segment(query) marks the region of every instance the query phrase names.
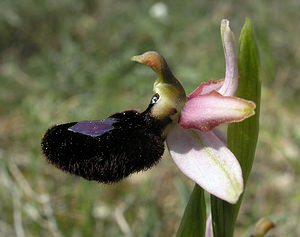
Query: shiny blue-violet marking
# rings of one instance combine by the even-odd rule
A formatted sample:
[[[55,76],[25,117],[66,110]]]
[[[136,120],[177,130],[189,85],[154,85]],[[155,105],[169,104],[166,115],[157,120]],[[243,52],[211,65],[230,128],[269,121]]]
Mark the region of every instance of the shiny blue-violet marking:
[[[101,136],[102,135],[107,132],[112,130],[114,128],[113,125],[115,123],[119,120],[118,119],[112,118],[108,118],[104,120],[86,121],[79,122],[67,129],[70,131],[74,132],[79,133],[93,137]]]

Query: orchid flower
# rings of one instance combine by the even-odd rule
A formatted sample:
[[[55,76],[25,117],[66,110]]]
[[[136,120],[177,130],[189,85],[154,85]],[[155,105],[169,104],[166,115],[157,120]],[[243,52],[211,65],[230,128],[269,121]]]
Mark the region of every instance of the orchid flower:
[[[160,95],[160,99],[153,114],[160,120],[167,115],[171,117],[173,122],[166,131],[166,143],[171,156],[178,168],[187,176],[208,192],[230,203],[236,203],[243,190],[243,181],[241,168],[234,154],[226,147],[226,143],[215,127],[221,124],[241,121],[253,115],[255,107],[254,103],[234,96],[238,83],[238,71],[234,37],[227,20],[223,20],[221,24],[221,34],[224,51],[226,64],[226,74],[224,80],[204,82],[188,96],[186,97],[183,87],[171,72],[165,59],[156,52],[147,52],[141,55],[133,57],[133,60],[149,66],[155,71],[158,76],[158,80],[154,83],[154,91]]]
[[[221,25],[221,33],[226,63],[226,73],[225,80],[213,81],[202,84],[187,97],[183,87],[173,74],[164,58],[156,52],[149,52],[133,57],[132,60],[148,66],[154,70],[158,77],[154,84],[154,90],[155,94],[152,98],[148,107],[144,112],[130,110],[114,114],[103,120],[72,122],[64,124],[56,125],[47,130],[42,140],[42,149],[47,161],[62,170],[89,180],[94,180],[104,183],[110,183],[117,182],[133,173],[148,169],[157,163],[161,158],[165,149],[164,142],[166,141],[168,150],[176,164],[182,172],[210,193],[230,203],[236,203],[243,190],[243,182],[241,168],[233,153],[226,147],[226,143],[215,127],[223,123],[236,122],[241,121],[254,114],[255,105],[253,102],[234,97],[238,82],[238,75],[234,41],[234,37],[229,27],[229,22],[224,20]]]

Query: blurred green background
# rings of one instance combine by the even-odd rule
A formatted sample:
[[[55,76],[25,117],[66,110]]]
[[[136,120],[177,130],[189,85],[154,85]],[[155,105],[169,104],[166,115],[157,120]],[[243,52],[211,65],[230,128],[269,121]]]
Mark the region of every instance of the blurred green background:
[[[47,164],[41,153],[40,141],[46,129],[53,124],[82,120],[103,118],[115,112],[133,108],[143,110],[148,104],[153,92],[154,73],[147,68],[129,61],[131,56],[150,50],[160,51],[166,58],[188,93],[203,81],[223,78],[225,66],[219,30],[220,20],[225,17],[231,21],[231,26],[237,37],[246,17],[250,18],[255,28],[261,56],[262,98],[261,127],[257,155],[237,224],[236,236],[249,236],[253,225],[261,216],[269,216],[278,226],[267,236],[300,236],[300,125],[300,59],[299,36],[300,4],[298,0],[250,1],[191,1],[171,0],[163,2],[130,0],[126,1],[98,0],[0,0],[0,236],[51,236],[55,237],[68,236],[77,237],[84,236],[140,236],[155,237],[174,236],[193,184],[180,173],[166,154],[158,166],[147,172],[136,174],[116,185],[103,185],[66,174]]]

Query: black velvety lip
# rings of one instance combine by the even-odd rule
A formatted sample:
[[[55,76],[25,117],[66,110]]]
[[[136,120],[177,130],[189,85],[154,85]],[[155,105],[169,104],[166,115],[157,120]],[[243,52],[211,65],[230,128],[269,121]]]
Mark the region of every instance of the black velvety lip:
[[[169,122],[168,120],[161,121],[151,117],[151,108],[160,97],[156,94],[152,99],[147,109],[142,113],[132,110],[114,114],[104,120],[92,121],[74,122],[53,126],[47,131],[42,140],[42,149],[47,161],[62,170],[89,180],[94,180],[104,183],[110,183],[117,182],[133,173],[148,169],[157,163],[162,157],[164,150],[164,143],[163,130]]]

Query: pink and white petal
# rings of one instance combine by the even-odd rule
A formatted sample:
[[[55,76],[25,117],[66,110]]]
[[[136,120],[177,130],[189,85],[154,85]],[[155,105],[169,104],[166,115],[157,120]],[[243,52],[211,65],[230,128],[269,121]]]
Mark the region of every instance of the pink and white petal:
[[[238,201],[239,197],[243,190],[243,181],[241,168],[238,161],[233,154],[217,136],[212,132],[203,133],[195,130],[187,130],[177,126],[169,132],[167,139],[167,145],[172,158],[180,170],[188,177],[193,180],[204,189],[210,193],[230,203],[235,203]]]
[[[198,96],[188,100],[185,104],[181,112],[179,123],[183,128],[193,128],[198,129],[201,131],[210,131],[215,127],[223,123],[238,122],[243,120],[255,114],[255,104],[250,101],[235,97],[223,96],[216,91],[212,91],[211,93],[203,95]]]
[[[219,90],[222,86],[224,82],[224,80],[210,80],[210,81],[202,83],[188,96],[188,99],[191,99],[200,95],[207,94],[215,90]]]
[[[223,95],[226,96],[233,96],[237,88],[238,84],[238,66],[236,50],[235,45],[235,39],[234,35],[229,26],[229,21],[224,19],[221,23],[221,35],[224,51],[226,64],[226,68],[225,81],[223,85],[219,90],[218,92]]]
[[[214,128],[213,130],[212,128],[212,132],[226,145],[227,145],[227,138],[225,134],[218,128]]]
[[[213,233],[212,220],[212,214],[210,213],[206,221],[206,228],[205,237],[213,237]]]

